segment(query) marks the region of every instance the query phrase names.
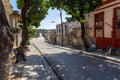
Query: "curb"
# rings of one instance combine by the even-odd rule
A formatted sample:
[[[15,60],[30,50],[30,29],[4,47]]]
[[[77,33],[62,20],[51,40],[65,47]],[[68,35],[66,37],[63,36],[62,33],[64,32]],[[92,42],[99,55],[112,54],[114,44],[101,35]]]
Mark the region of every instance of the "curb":
[[[115,62],[120,63],[120,58],[116,58],[104,55],[96,54],[90,53],[88,52],[84,52],[84,54],[96,57],[103,59],[108,60]]]
[[[61,79],[58,74],[54,71],[53,66],[52,68],[48,60],[47,59],[38,48],[39,47],[35,46],[34,42],[33,45],[38,51],[40,53],[44,60],[43,64],[47,65],[49,67],[48,70],[52,71],[50,72],[54,74],[56,79],[54,80],[61,80]],[[46,75],[48,75],[47,72]]]
[[[102,59],[109,60],[115,62],[120,63],[120,58],[117,58],[104,55],[97,54],[83,51],[81,50],[82,51],[78,50],[77,50],[70,48],[62,47],[54,45],[53,45],[46,43],[44,43],[50,46],[62,49],[66,50],[73,51],[80,53],[83,53],[87,55],[97,57]]]
[[[71,51],[80,52],[80,50],[73,49],[71,48],[65,47],[54,45],[47,43],[42,43],[53,47],[55,47],[61,49],[67,50]]]

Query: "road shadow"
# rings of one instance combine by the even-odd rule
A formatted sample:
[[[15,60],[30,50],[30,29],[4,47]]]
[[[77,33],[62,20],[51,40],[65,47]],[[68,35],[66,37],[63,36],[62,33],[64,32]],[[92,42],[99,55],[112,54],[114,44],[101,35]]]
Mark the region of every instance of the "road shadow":
[[[62,52],[58,53],[50,53],[52,54],[45,53],[44,55],[51,66],[54,70],[59,76],[63,80],[120,80],[120,66],[119,64],[115,64],[102,59],[97,58],[90,56],[89,57],[84,54],[77,53],[73,52]]]
[[[9,80],[21,80],[22,75],[24,68],[25,63],[23,62],[21,62],[17,64],[15,63],[11,63],[10,68],[10,73]]]
[[[42,56],[37,55],[33,53],[30,55],[29,55],[26,57],[27,61],[25,63],[24,69],[22,77],[23,80],[25,79],[26,80],[58,80],[56,79],[56,75],[55,75],[51,72],[51,68],[49,67],[47,63]]]

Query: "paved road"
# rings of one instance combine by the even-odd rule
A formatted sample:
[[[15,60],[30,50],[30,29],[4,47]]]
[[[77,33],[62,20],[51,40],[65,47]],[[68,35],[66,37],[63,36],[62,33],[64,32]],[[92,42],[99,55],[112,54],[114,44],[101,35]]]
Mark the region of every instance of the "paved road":
[[[75,52],[70,51],[57,48],[49,46],[45,43],[44,44],[44,39],[42,36],[41,38],[32,40],[32,41],[41,51],[45,56],[51,65],[54,69],[56,73],[60,76],[61,80],[120,80],[120,64],[115,63],[102,59],[89,56]]]

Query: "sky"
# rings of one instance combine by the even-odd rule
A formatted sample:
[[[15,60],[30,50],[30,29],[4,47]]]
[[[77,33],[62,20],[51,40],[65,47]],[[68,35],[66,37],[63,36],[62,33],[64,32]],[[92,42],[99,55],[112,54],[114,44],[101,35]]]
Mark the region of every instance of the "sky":
[[[53,9],[49,9],[48,13],[45,18],[45,19],[40,22],[40,27],[38,28],[43,29],[55,29],[57,24],[60,24],[61,22],[60,15],[60,11],[56,9],[52,10]],[[13,10],[18,10],[17,7],[16,0],[10,0],[11,3],[13,7]],[[65,13],[66,12],[62,10],[62,14],[63,22],[67,21],[65,19],[65,17],[71,17]]]
[[[11,5],[12,3],[13,9],[14,10],[18,10],[16,2],[16,0],[10,0]]]

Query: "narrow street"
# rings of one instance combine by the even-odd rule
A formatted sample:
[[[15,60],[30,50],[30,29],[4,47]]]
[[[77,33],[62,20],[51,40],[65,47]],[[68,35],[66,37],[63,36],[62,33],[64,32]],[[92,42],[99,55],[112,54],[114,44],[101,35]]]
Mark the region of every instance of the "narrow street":
[[[120,80],[120,64],[119,64],[102,59],[94,57],[79,53],[71,51],[65,50],[66,49],[61,49],[50,46],[46,43],[45,44],[44,39],[45,38],[41,37],[37,39],[34,39],[30,42],[34,43],[34,44],[42,53],[48,61],[51,66],[60,78],[62,80]]]

